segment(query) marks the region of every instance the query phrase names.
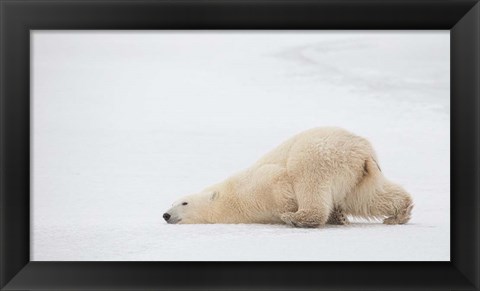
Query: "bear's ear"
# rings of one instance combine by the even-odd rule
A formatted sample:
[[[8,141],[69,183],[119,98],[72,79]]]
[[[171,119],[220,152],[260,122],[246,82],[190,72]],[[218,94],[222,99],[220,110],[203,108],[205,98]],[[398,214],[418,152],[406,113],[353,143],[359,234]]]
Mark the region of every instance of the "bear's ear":
[[[216,191],[212,193],[210,199],[211,200],[213,201],[214,200],[218,198],[219,194],[220,193]]]

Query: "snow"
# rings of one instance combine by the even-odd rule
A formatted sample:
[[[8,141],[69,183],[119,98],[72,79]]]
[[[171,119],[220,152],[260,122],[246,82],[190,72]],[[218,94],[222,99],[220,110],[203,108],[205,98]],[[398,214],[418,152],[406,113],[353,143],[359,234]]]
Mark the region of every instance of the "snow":
[[[449,31],[281,31],[215,31],[77,31],[32,31],[32,228],[31,259],[35,261],[390,261],[450,261],[450,174]],[[272,148],[298,132],[314,127],[328,125],[340,126],[369,139],[376,149],[382,170],[388,178],[403,185],[413,196],[415,203],[412,221],[406,225],[389,226],[376,222],[356,221],[348,226],[327,226],[316,229],[297,229],[282,225],[167,225],[160,216],[182,195],[194,193],[248,166]]]

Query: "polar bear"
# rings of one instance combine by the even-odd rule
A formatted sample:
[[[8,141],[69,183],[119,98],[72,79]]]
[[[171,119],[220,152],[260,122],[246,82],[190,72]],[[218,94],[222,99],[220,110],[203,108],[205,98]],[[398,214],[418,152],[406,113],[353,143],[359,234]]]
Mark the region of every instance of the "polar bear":
[[[250,167],[217,184],[208,187],[199,193],[184,197],[176,202],[162,217],[170,224],[198,224],[219,223],[228,224],[249,223],[286,224],[296,227],[316,227],[328,224],[348,225],[348,216],[360,217],[370,219],[383,219],[384,224],[403,224],[409,221],[413,204],[411,196],[400,186],[391,182],[384,177],[378,164],[376,154],[368,141],[343,129],[331,127],[324,127],[309,130],[296,135],[272,150]]]

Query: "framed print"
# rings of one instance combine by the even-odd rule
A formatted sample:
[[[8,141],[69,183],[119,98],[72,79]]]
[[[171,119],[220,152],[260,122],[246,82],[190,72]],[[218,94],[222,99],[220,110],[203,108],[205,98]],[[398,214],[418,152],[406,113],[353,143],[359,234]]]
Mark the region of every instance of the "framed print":
[[[450,261],[449,95],[449,60],[450,38],[448,31],[191,31],[79,31],[35,30],[31,32],[31,176],[31,260],[39,261]],[[289,178],[295,176],[293,164],[265,162],[252,166],[257,159],[266,159],[283,151],[274,147],[295,135],[306,137],[305,147],[326,136],[340,140],[355,140],[349,164],[330,167],[322,158],[327,155],[334,160],[342,157],[326,148],[315,163],[316,154],[309,154],[305,165],[316,164],[324,174],[334,170],[342,185],[353,184],[352,195],[333,190],[334,209],[343,209],[344,218],[332,211],[330,222],[319,229],[299,220],[290,223],[282,220],[282,215],[268,215],[285,206],[284,197],[292,199]],[[291,149],[287,159],[301,158],[301,150]],[[389,202],[406,214],[390,215]],[[279,179],[274,190],[267,190],[270,179]],[[351,151],[341,141],[334,150]],[[201,193],[207,186],[218,194]],[[329,178],[323,178],[312,185],[325,183]],[[356,154],[363,156],[357,167]],[[342,174],[354,172],[353,179]]]
[[[126,289],[295,289],[452,289],[477,290],[480,285],[478,277],[478,130],[480,5],[475,1],[356,1],[194,1],[128,0],[86,1],[1,1],[1,280],[1,290]]]

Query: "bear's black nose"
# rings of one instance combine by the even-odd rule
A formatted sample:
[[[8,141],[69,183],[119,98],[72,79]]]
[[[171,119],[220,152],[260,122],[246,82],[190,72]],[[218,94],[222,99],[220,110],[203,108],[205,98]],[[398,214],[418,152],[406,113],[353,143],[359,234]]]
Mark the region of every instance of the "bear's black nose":
[[[165,213],[164,212],[163,217],[165,220],[166,221],[168,221],[170,219],[171,215],[167,213]]]

